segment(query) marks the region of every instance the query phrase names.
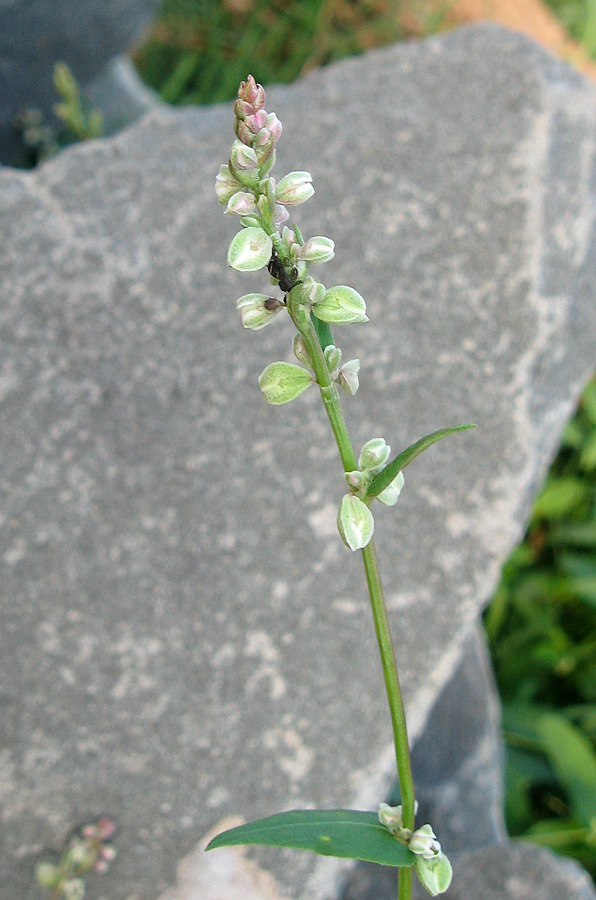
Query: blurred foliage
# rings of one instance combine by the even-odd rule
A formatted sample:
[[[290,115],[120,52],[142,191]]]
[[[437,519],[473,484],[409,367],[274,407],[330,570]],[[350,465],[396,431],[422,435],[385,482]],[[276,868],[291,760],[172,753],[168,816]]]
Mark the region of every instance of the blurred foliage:
[[[596,60],[596,0],[546,0],[547,4],[561,20],[571,35],[584,46],[590,56]]]
[[[584,391],[577,413],[565,429],[562,445],[535,505],[527,534],[504,568],[502,583],[484,617],[503,705],[503,721],[507,750],[506,787],[506,817],[510,832],[578,859],[596,878],[596,379]]]
[[[230,100],[236,96],[238,84],[250,72],[259,83],[290,82],[308,70],[411,36],[427,34],[439,29],[450,0],[289,0],[165,0],[160,17],[145,43],[135,53],[135,63],[143,80],[170,104],[206,104]]]
[[[23,168],[31,168],[57,154],[59,150],[70,144],[99,137],[103,134],[103,116],[100,110],[89,109],[82,98],[79,86],[73,74],[65,62],[59,61],[54,65],[53,78],[54,87],[61,102],[54,105],[54,113],[60,125],[56,126],[46,121],[42,112],[37,109],[24,110],[16,119],[15,126],[21,135],[24,149]]]

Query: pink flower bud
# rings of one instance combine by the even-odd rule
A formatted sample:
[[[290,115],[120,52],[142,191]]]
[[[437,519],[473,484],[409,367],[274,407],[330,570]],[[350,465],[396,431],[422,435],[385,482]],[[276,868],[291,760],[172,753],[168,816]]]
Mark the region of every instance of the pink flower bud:
[[[260,130],[264,128],[267,123],[267,114],[263,109],[245,119],[246,123],[250,129],[252,133],[256,135]]]
[[[283,206],[276,204],[275,208],[274,217],[274,225],[278,226],[284,223],[289,217],[289,213],[287,209]]]
[[[248,170],[256,168],[258,164],[257,156],[254,150],[250,147],[245,145],[239,141],[235,141],[233,145],[230,158],[230,162],[233,169]]]
[[[241,216],[249,215],[255,211],[256,207],[256,202],[253,194],[245,191],[237,191],[230,199],[228,202],[226,212],[236,215]]]
[[[254,135],[253,140],[253,145],[257,147],[263,147],[270,143],[272,144],[273,142],[271,135],[269,131],[266,127],[263,127]]]
[[[235,122],[235,132],[239,140],[244,144],[251,146],[254,139],[254,135],[244,120],[236,119]]]
[[[99,840],[104,841],[112,837],[116,830],[116,826],[114,822],[107,818],[102,818],[97,822],[98,836]]]
[[[275,144],[281,136],[282,130],[282,124],[277,117],[275,113],[271,113],[267,116],[267,120],[266,124],[269,131],[273,137]]]
[[[251,104],[244,100],[235,100],[234,107],[234,112],[236,117],[240,119],[245,119],[253,113],[253,108]]]
[[[246,101],[252,105],[254,111],[263,107],[265,102],[265,92],[262,86],[256,83],[253,76],[249,75],[246,82],[241,82],[238,92],[239,99]]]

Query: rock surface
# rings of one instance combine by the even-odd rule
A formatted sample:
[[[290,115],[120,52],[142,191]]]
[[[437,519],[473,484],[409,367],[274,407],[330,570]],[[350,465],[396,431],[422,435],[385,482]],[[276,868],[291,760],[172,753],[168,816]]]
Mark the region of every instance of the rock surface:
[[[344,486],[316,390],[281,409],[264,405],[255,379],[269,361],[290,357],[291,329],[280,321],[255,334],[243,332],[233,305],[237,295],[268,286],[262,274],[242,277],[223,266],[234,223],[215,204],[212,181],[231,143],[231,107],[175,112],[160,109],[117,138],[74,148],[32,174],[0,170],[2,305],[0,312],[0,415],[3,600],[0,610],[0,870],[0,900],[28,895],[34,861],[46,848],[58,848],[73,826],[104,814],[117,819],[119,857],[109,875],[89,881],[88,898],[152,900],[174,883],[176,866],[224,816],[257,817],[280,809],[313,805],[374,808],[393,780],[390,730],[360,564],[335,535],[335,514]],[[305,234],[329,234],[336,242],[337,256],[321,275],[327,284],[350,283],[367,298],[370,324],[336,331],[345,354],[362,358],[361,390],[344,404],[356,446],[383,434],[396,450],[436,428],[471,420],[480,427],[433,448],[410,467],[398,507],[377,512],[378,547],[414,741],[463,654],[465,637],[494,588],[502,562],[522,533],[528,507],[596,355],[596,318],[593,314],[596,93],[581,77],[520,36],[487,26],[346,61],[267,94],[284,125],[276,173],[309,168],[318,194],[295,217]],[[329,898],[338,890],[344,865],[316,856],[270,852],[250,855],[288,900]]]
[[[130,48],[151,21],[159,6],[159,0],[83,0],[0,0],[0,162],[14,165],[19,145],[13,124],[18,113],[24,109],[36,108],[48,115],[58,99],[53,86],[52,76],[54,64],[60,60],[69,64],[79,82],[85,83],[97,77],[111,58]]]

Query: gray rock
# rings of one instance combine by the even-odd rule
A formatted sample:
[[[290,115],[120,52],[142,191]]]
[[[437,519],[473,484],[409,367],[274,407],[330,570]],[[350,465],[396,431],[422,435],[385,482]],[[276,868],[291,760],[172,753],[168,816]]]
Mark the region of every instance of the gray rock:
[[[120,131],[163,103],[158,94],[142,83],[128,55],[120,55],[109,62],[100,75],[86,86],[83,94],[90,108],[101,110],[103,118],[103,135],[110,135]]]
[[[0,312],[3,602],[0,608],[0,752],[3,827],[0,831],[1,900],[26,895],[37,854],[60,844],[73,826],[103,813],[117,819],[119,858],[110,874],[89,884],[89,897],[152,899],[174,881],[176,864],[221,817],[234,813],[253,818],[284,808],[314,805],[374,808],[394,778],[389,724],[360,563],[336,538],[334,519],[344,487],[316,390],[281,410],[263,404],[255,378],[269,361],[290,357],[291,328],[280,321],[256,334],[241,331],[234,298],[268,284],[261,272],[246,278],[224,268],[225,249],[235,229],[214,202],[213,178],[232,141],[230,106],[204,110],[156,111],[116,138],[75,147],[32,174],[1,170],[3,306]],[[398,508],[376,512],[378,545],[413,740],[422,733],[431,708],[462,658],[463,641],[494,588],[502,562],[523,531],[528,507],[595,356],[594,148],[596,93],[585,80],[519,35],[486,26],[340,63],[267,95],[285,125],[276,170],[311,169],[318,194],[295,217],[306,234],[329,234],[337,243],[337,256],[322,275],[327,284],[350,283],[367,298],[371,323],[336,334],[345,354],[362,358],[361,391],[344,405],[356,445],[381,434],[397,449],[440,426],[474,420],[481,427],[441,443],[411,465]],[[337,891],[345,866],[320,857],[271,851],[254,857],[276,878],[281,897],[327,898]]]
[[[585,871],[573,860],[564,860],[547,850],[527,844],[519,843],[477,851],[460,856],[454,866],[454,878],[451,888],[444,894],[445,900],[571,900],[595,900],[596,894],[593,883]],[[419,900],[429,895],[419,892]]]
[[[70,66],[79,82],[84,84],[98,77],[110,59],[128,49],[137,41],[159,8],[159,0],[87,0],[83,3],[78,0],[0,0],[0,163],[15,164],[19,147],[18,137],[13,124],[16,117],[24,109],[36,108],[48,115],[57,101],[52,79],[53,67],[58,60],[64,61]]]

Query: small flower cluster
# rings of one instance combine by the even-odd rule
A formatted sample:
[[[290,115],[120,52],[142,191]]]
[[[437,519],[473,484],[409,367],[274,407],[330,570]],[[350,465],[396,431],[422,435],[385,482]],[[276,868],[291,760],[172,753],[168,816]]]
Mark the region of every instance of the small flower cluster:
[[[363,549],[369,542],[374,532],[374,519],[367,503],[367,492],[373,477],[383,469],[390,456],[390,448],[383,438],[374,438],[363,446],[358,461],[358,470],[343,474],[351,492],[342,499],[338,515],[338,529],[345,544],[352,550]],[[403,472],[399,471],[391,483],[375,497],[389,507],[397,502],[404,484]]]
[[[116,855],[116,850],[110,842],[115,832],[115,825],[110,819],[102,818],[98,822],[84,826],[80,831],[69,843],[57,864],[46,862],[38,864],[35,871],[36,879],[40,885],[52,891],[52,900],[57,900],[62,896],[67,900],[83,900],[85,892],[85,884],[82,876],[91,871],[101,874],[107,872],[110,864]]]
[[[381,824],[385,827],[399,840],[407,845],[412,853],[416,855],[414,866],[417,875],[423,886],[432,897],[445,892],[448,888],[452,879],[452,868],[448,859],[442,851],[441,846],[431,826],[427,824],[413,831],[403,826],[403,810],[401,805],[392,807],[385,803],[380,803],[378,816]]]
[[[314,365],[299,326],[299,321],[317,321],[326,325],[368,322],[365,303],[358,292],[345,284],[327,288],[308,274],[309,264],[327,262],[334,257],[334,243],[329,237],[317,236],[304,240],[298,227],[283,226],[289,215],[287,207],[303,203],[314,194],[310,173],[302,171],[291,172],[277,183],[270,173],[275,160],[275,146],[283,130],[277,116],[265,111],[265,91],[250,75],[240,86],[234,107],[236,136],[228,163],[220,167],[215,187],[219,203],[226,206],[226,212],[240,217],[241,228],[228,248],[228,265],[239,271],[254,271],[267,267],[271,280],[283,293],[283,299],[256,292],[243,295],[236,303],[244,327],[255,330],[265,327],[285,307],[299,330],[292,348],[300,365],[280,361],[268,365],[258,379],[265,401],[275,405],[284,404],[300,396],[317,378]],[[351,493],[343,498],[338,517],[339,532],[347,546],[353,550],[364,548],[372,536],[374,525],[366,490],[372,478],[384,466],[390,449],[381,438],[365,444],[356,470],[345,475]],[[329,342],[323,349],[327,380],[354,395],[358,388],[359,360],[353,359],[341,364],[341,349]],[[377,498],[387,505],[395,504],[403,485],[403,476],[401,472]]]
[[[345,286],[337,286],[329,290],[307,275],[309,264],[330,261],[334,255],[334,242],[325,236],[316,236],[304,241],[297,227],[279,229],[289,217],[288,207],[300,205],[314,194],[311,174],[303,171],[293,171],[277,182],[269,174],[275,161],[275,147],[283,129],[275,114],[264,110],[265,91],[250,75],[240,86],[234,108],[236,139],[233,144],[228,163],[220,167],[215,186],[218,202],[226,207],[226,212],[240,217],[241,231],[233,238],[228,251],[228,265],[239,271],[255,271],[267,266],[273,283],[277,282],[285,293],[299,288],[298,304],[308,307],[322,321],[332,323],[367,322],[364,301],[356,291]],[[252,293],[241,297],[237,304],[245,327],[256,330],[265,326],[285,304],[263,294]]]

